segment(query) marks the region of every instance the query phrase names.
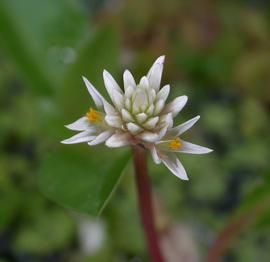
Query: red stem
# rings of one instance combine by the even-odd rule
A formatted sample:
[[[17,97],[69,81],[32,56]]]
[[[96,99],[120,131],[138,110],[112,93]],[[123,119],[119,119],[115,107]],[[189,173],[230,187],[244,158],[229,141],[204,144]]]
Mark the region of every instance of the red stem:
[[[148,246],[150,255],[153,262],[163,262],[164,260],[161,253],[160,247],[158,241],[158,236],[155,228],[154,221],[154,216],[152,204],[152,197],[151,193],[150,182],[147,173],[147,166],[146,151],[138,146],[133,146],[133,159],[135,170],[136,183],[137,187],[138,199],[139,208],[141,220],[144,230],[144,232]]]
[[[263,211],[264,205],[258,205],[256,206],[250,210],[233,219],[220,233],[217,238],[214,242],[209,250],[209,252],[206,261],[209,262],[216,262],[221,260],[221,258],[224,254],[230,245],[233,239],[239,232],[256,218]]]

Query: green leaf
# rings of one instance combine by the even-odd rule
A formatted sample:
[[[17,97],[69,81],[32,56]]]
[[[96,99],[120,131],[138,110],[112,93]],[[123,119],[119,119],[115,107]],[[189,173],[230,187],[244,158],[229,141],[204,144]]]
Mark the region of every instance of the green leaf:
[[[126,153],[119,154],[118,150],[114,152],[110,150],[104,150],[91,149],[86,145],[81,152],[78,148],[82,149],[82,146],[77,145],[73,146],[67,145],[63,145],[55,152],[47,156],[42,163],[39,175],[39,180],[41,188],[45,195],[62,205],[70,208],[76,211],[96,215],[100,213],[118,181],[123,170],[127,163],[130,155]]]
[[[70,117],[77,117],[78,114],[85,113],[89,106],[89,102],[94,105],[92,100],[82,79],[82,76],[86,76],[93,85],[102,93],[106,96],[105,88],[104,86],[102,72],[105,68],[113,74],[118,67],[119,53],[119,40],[114,30],[109,26],[105,26],[96,31],[81,48],[78,52],[78,54],[76,62],[70,66],[64,78],[61,89],[58,90],[58,102],[61,103],[61,107],[66,115],[69,117],[69,120],[74,120]],[[71,103],[76,105],[76,107],[70,105]]]
[[[45,1],[27,0],[23,1],[11,0],[4,0],[0,2],[0,29],[1,43],[22,73],[24,77],[33,88],[40,93],[49,93],[55,88],[62,79],[65,72],[76,57],[77,48],[87,39],[89,32],[87,17],[78,4],[74,1],[61,0],[57,1],[51,0]]]

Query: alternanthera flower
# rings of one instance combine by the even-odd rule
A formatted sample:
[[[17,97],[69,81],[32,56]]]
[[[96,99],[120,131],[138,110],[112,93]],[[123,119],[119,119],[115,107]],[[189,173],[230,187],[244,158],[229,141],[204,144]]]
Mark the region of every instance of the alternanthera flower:
[[[165,104],[170,91],[170,86],[166,85],[160,89],[160,85],[165,57],[162,56],[158,58],[150,69],[146,76],[143,76],[137,85],[131,73],[127,70],[123,73],[124,91],[106,70],[103,71],[104,84],[112,102],[111,105],[84,76],[83,79],[96,106],[96,109],[90,108],[86,115],[80,118],[76,121],[66,126],[69,129],[81,132],[70,138],[61,142],[65,144],[69,144],[86,142],[91,146],[105,142],[107,147],[120,147],[130,145],[139,145],[149,150],[155,163],[158,164],[162,163],[176,176],[184,180],[188,180],[186,172],[176,155],[178,153],[205,154],[213,150],[187,142],[180,138],[181,135],[195,124],[200,117],[196,116],[188,121],[173,128],[173,118],[180,112],[187,102],[187,96],[179,96],[169,103]]]

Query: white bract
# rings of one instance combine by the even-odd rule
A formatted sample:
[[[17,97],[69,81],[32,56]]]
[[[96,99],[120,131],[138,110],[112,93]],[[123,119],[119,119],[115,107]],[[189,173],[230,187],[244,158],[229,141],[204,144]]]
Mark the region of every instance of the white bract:
[[[81,132],[61,142],[65,144],[70,144],[86,142],[91,146],[105,142],[106,146],[111,147],[120,147],[130,145],[138,145],[142,146],[150,151],[153,159],[156,164],[162,163],[176,176],[184,180],[188,180],[185,170],[176,155],[177,152],[196,154],[204,154],[213,151],[205,147],[199,146],[185,141],[179,137],[196,123],[200,117],[196,116],[188,121],[173,128],[173,118],[180,112],[187,102],[187,96],[179,96],[169,103],[165,104],[170,91],[170,86],[166,85],[160,89],[160,84],[165,56],[161,56],[155,62],[147,74],[141,78],[139,84],[136,83],[131,73],[127,70],[123,73],[124,90],[122,90],[112,76],[105,69],[103,73],[104,84],[112,102],[111,105],[84,76],[83,79],[92,98],[96,106],[96,109],[90,108],[86,115],[80,118],[76,121],[66,126],[69,129]]]

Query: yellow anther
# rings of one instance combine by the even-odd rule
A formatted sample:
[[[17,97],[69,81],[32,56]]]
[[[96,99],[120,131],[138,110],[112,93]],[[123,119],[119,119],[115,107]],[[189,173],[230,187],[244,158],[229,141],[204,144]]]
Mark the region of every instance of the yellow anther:
[[[180,139],[178,138],[176,138],[170,142],[168,146],[171,150],[176,150],[180,148],[181,148],[182,144]]]
[[[91,108],[90,108],[88,112],[86,114],[87,119],[88,117],[89,122],[100,122],[102,117],[100,112],[97,111]]]

